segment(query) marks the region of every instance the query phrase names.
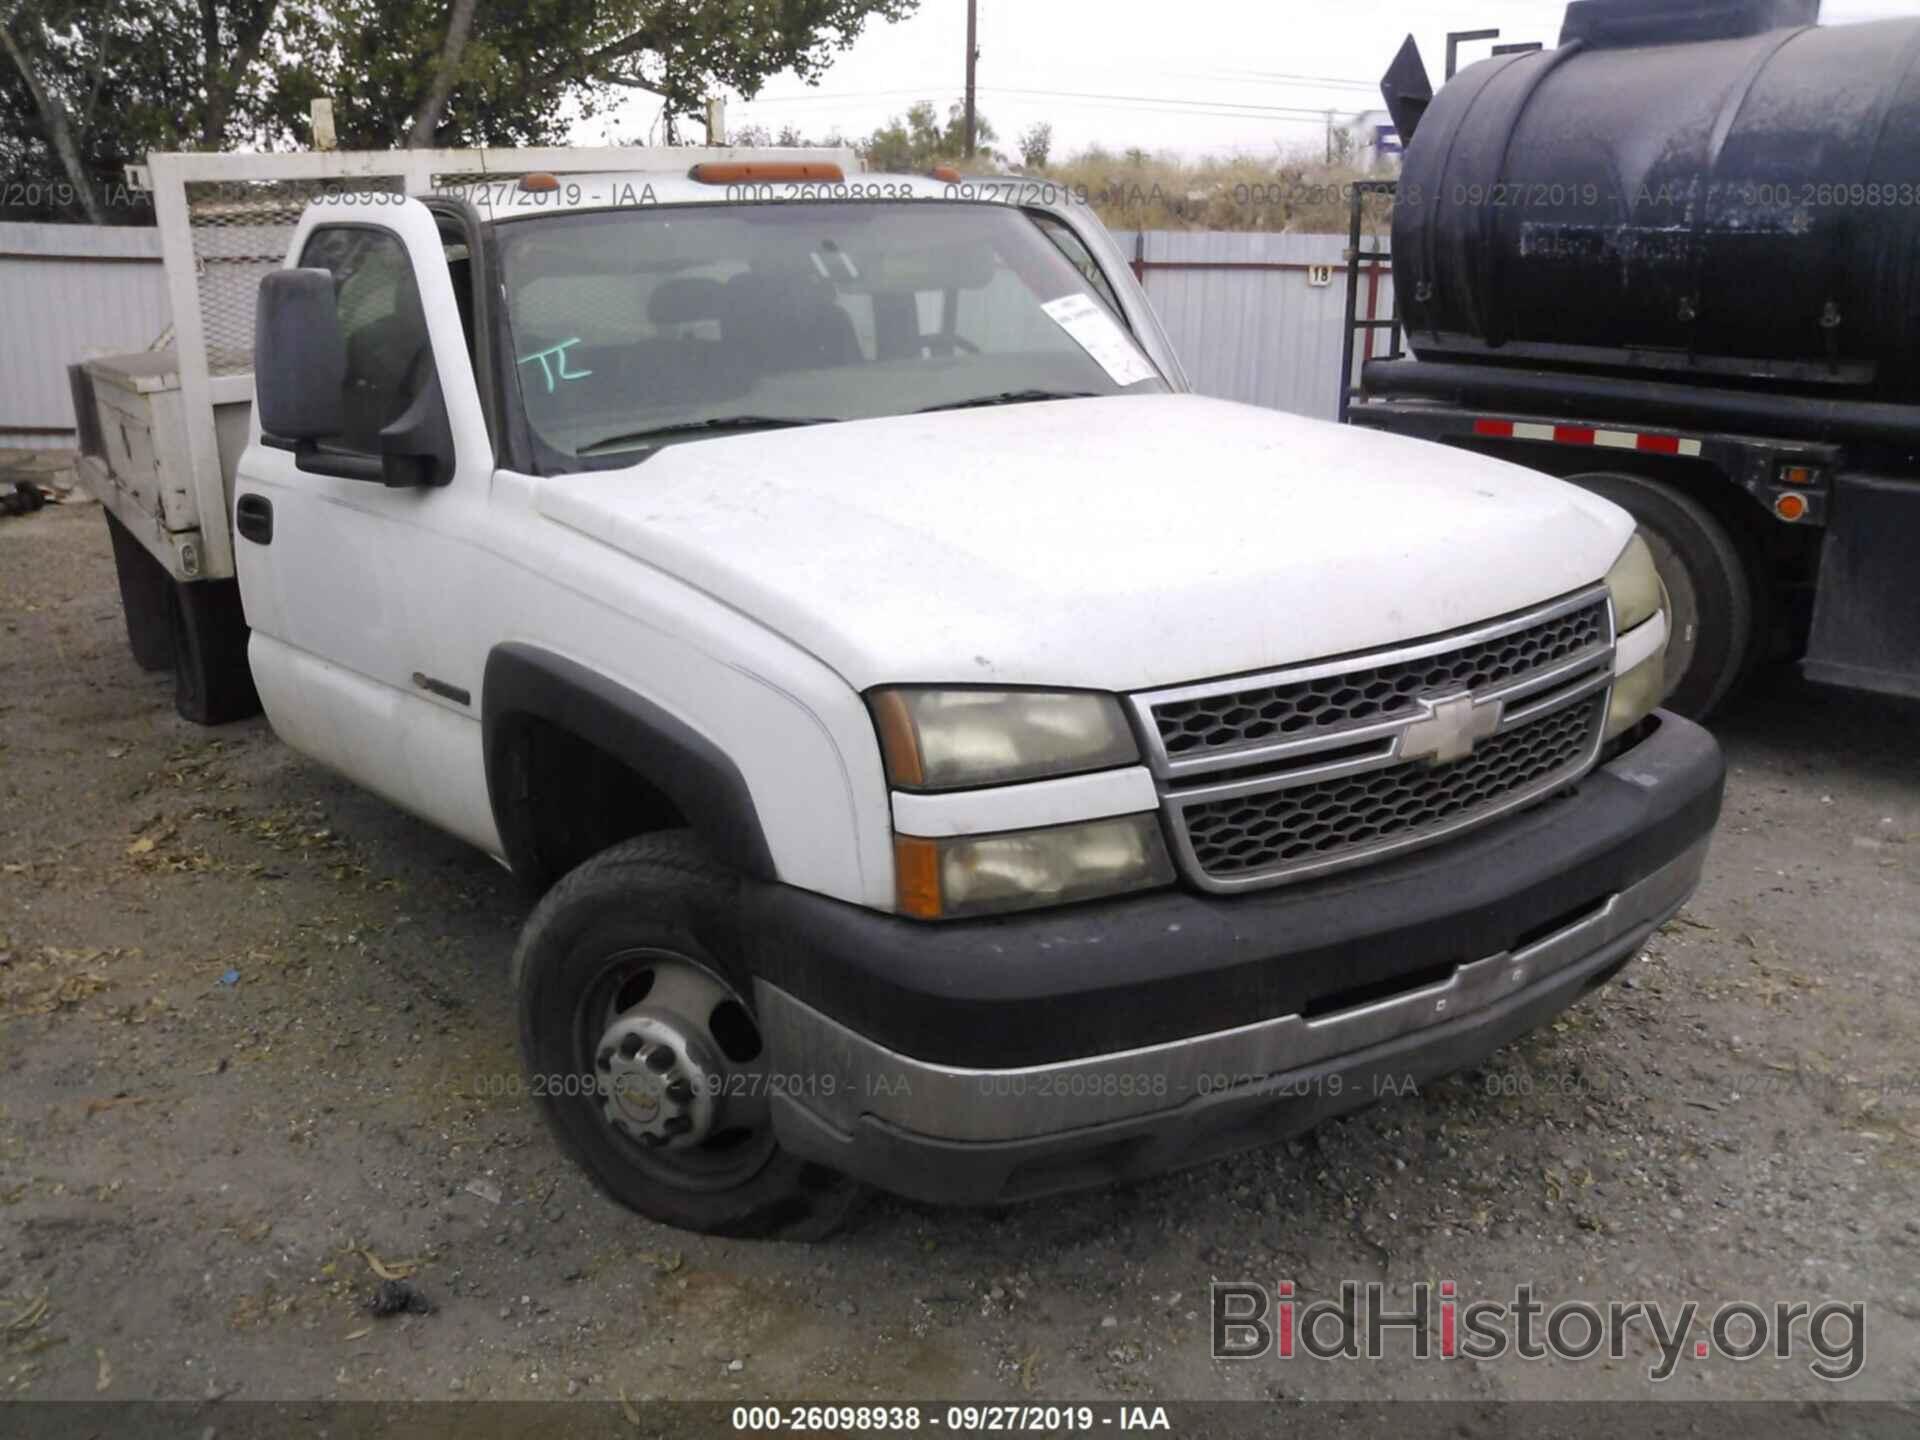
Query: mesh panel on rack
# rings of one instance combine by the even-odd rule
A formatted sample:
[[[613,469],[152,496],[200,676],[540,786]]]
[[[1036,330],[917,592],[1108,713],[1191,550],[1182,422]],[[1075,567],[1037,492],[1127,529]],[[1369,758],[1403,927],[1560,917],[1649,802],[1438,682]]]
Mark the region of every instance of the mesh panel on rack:
[[[208,372],[215,376],[244,373],[251,369],[255,304],[260,279],[281,266],[305,205],[327,194],[399,195],[405,192],[401,176],[373,176],[348,179],[191,182],[185,187]]]

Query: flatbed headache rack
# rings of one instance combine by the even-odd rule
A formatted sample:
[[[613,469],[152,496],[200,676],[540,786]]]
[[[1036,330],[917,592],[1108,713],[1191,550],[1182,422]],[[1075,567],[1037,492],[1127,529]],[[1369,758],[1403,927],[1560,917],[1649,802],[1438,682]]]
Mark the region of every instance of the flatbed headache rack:
[[[854,152],[838,149],[687,147],[541,147],[517,149],[342,151],[243,154],[153,153],[145,164],[128,166],[129,184],[151,191],[161,240],[184,433],[178,437],[185,482],[202,523],[195,579],[233,575],[231,541],[226,524],[211,522],[227,510],[227,495],[214,406],[251,403],[254,305],[260,279],[282,266],[292,235],[307,202],[335,192],[425,197],[487,182],[511,181],[530,171],[562,175],[600,172],[679,170],[709,161],[838,161],[850,175],[860,168]]]
[[[1354,362],[1360,334],[1368,335],[1368,359],[1399,359],[1405,354],[1396,289],[1389,316],[1383,319],[1371,313],[1362,316],[1359,311],[1359,289],[1363,273],[1367,274],[1376,297],[1381,272],[1391,275],[1391,249],[1361,251],[1367,200],[1372,196],[1396,197],[1398,180],[1361,180],[1352,184],[1348,241],[1345,253],[1347,276],[1341,370],[1337,417],[1340,423],[1347,422],[1357,383],[1354,376]],[[1389,331],[1388,351],[1384,356],[1372,354],[1371,333],[1380,330]]]

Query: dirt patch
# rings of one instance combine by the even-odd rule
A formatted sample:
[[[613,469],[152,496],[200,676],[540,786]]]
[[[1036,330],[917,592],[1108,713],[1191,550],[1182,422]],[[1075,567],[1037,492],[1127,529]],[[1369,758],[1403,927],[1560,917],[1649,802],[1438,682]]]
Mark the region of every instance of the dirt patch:
[[[1303,1302],[1377,1279],[1402,1309],[1416,1281],[1454,1281],[1462,1298],[1509,1298],[1523,1281],[1542,1297],[1700,1302],[1838,1299],[1863,1303],[1866,1362],[1848,1398],[1910,1396],[1920,1375],[1920,1219],[1913,1210],[1920,1133],[1920,776],[1913,707],[1778,684],[1726,717],[1730,800],[1703,891],[1618,983],[1480,1069],[1326,1126],[1303,1140],[1146,1184],[985,1213],[875,1201],[848,1235],[812,1247],[703,1240],[641,1221],[602,1199],[557,1155],[520,1088],[505,968],[526,905],[499,867],[286,751],[260,722],[202,731],[175,718],[168,679],[140,673],[127,653],[100,511],[72,504],[0,523],[0,1396],[44,1398],[833,1398],[1644,1398],[1654,1340],[1640,1333],[1623,1362],[1417,1361],[1402,1340],[1379,1364],[1209,1359],[1210,1279],[1292,1280]],[[1836,1397],[1800,1357],[1684,1360],[1663,1398]],[[432,1304],[372,1318],[368,1298],[396,1277]]]

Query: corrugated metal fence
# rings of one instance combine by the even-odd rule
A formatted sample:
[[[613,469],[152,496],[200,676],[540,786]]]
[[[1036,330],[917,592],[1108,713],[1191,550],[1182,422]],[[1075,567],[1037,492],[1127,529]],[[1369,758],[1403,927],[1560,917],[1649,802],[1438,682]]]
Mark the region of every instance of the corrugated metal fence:
[[[1345,294],[1345,236],[1200,232],[1126,232],[1115,236],[1134,264],[1196,389],[1203,393],[1330,419],[1336,414]],[[73,420],[64,366],[87,355],[144,349],[166,330],[168,318],[157,231],[149,229],[0,223],[0,446],[52,447],[71,443]],[[1359,295],[1361,316],[1391,314],[1391,277],[1364,269]]]
[[[158,232],[151,228],[79,226],[0,222],[0,448],[58,448],[73,444],[73,416],[66,365],[93,354],[143,350],[162,335],[169,322]]]
[[[1336,418],[1346,289],[1346,236],[1217,232],[1125,232],[1114,237],[1130,257],[1195,389],[1201,393],[1328,419]],[[1363,264],[1357,307],[1360,318],[1389,318],[1394,303],[1390,273]],[[1356,350],[1355,371],[1370,351],[1364,334]],[[1378,353],[1386,353],[1385,331],[1371,336]],[[1362,251],[1385,248],[1384,241],[1362,239]]]

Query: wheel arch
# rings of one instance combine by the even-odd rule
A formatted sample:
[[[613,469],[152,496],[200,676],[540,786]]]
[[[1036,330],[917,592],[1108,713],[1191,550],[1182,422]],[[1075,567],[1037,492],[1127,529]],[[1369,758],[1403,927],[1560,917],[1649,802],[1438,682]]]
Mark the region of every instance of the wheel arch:
[[[521,762],[529,737],[547,727],[615,762],[672,809],[673,817],[691,827],[715,857],[740,872],[770,881],[777,873],[749,786],[732,759],[708,738],[651,700],[576,661],[525,643],[507,643],[490,652],[484,673],[481,708],[483,750],[489,799],[506,860],[516,876],[535,891],[545,891],[570,865],[556,862],[541,843],[539,800],[531,793],[532,776]]]

